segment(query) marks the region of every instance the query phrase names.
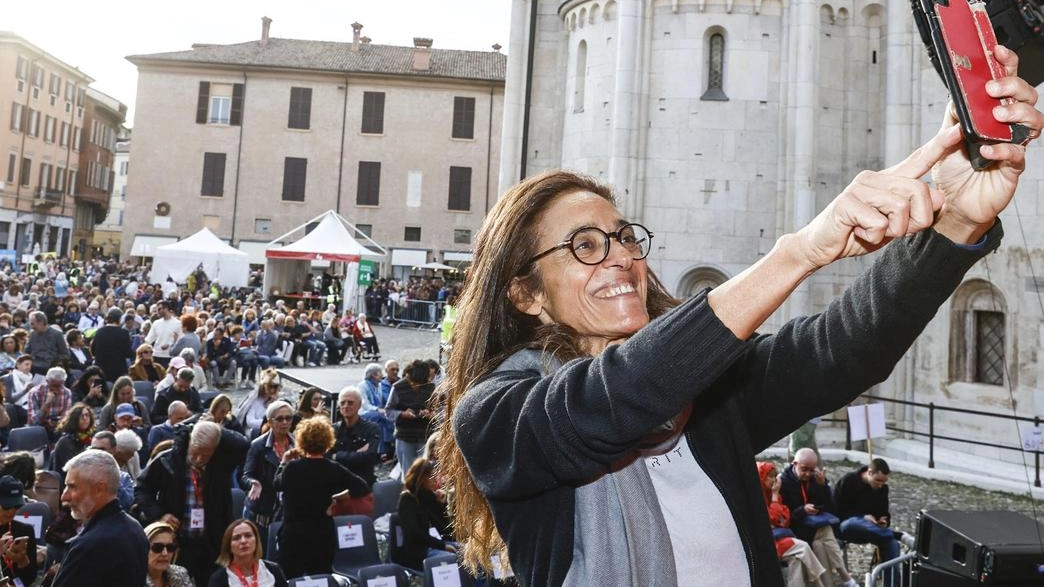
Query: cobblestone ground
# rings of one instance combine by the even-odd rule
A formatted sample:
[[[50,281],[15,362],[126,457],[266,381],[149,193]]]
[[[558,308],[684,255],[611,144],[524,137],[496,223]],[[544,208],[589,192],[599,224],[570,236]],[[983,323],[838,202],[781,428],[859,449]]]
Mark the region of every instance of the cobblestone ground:
[[[1002,510],[1019,512],[1035,518],[1044,518],[1044,504],[1035,504],[1028,496],[988,491],[955,483],[931,480],[896,472],[892,474],[889,482],[893,525],[897,529],[915,533],[918,512],[923,509],[974,510]],[[402,364],[416,358],[438,358],[438,333],[427,330],[399,329],[375,326],[384,359],[395,358]],[[850,546],[848,551],[850,571],[862,583],[871,559],[871,551],[868,547]],[[857,469],[859,465],[853,462],[828,462],[827,467],[831,481],[835,481],[847,472]],[[283,388],[286,399],[295,399],[301,388],[287,381]],[[387,477],[390,467],[382,466],[379,472],[381,478]],[[234,402],[247,391],[232,392]],[[776,460],[781,469],[786,464]]]

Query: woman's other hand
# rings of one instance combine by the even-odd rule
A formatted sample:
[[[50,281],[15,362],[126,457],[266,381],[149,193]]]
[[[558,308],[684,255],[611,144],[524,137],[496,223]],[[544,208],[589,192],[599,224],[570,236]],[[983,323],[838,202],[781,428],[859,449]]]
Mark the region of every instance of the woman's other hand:
[[[1025,167],[1025,145],[1005,143],[985,146],[980,150],[982,156],[996,163],[981,171],[974,171],[962,144],[958,143],[945,151],[942,157],[931,170],[932,179],[946,197],[935,226],[936,230],[954,242],[971,244],[977,242],[993,225],[997,216],[1009,203],[1015,192],[1018,180]],[[1028,127],[1031,140],[1039,137],[1044,126],[1044,115],[1036,107],[1038,92],[1024,80],[1016,76],[1019,57],[1012,51],[1002,46],[997,46],[994,55],[1009,75],[987,84],[986,93],[996,98],[1011,98],[1014,103],[998,106],[992,113],[998,122],[1009,124],[1017,123]],[[952,102],[947,106],[943,129],[959,125]]]

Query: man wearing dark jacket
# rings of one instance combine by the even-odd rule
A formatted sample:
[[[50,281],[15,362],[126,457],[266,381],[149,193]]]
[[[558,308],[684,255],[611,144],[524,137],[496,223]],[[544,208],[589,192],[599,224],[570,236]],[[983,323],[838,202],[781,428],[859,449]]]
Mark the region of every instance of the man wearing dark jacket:
[[[882,562],[896,558],[900,555],[899,540],[912,547],[914,542],[913,536],[902,532],[895,532],[890,529],[889,494],[888,482],[890,469],[886,461],[880,458],[874,458],[869,465],[847,474],[841,478],[834,491],[840,525],[841,538],[848,542],[863,544],[870,543],[875,545],[880,551]],[[885,585],[892,585],[892,577],[885,576]]]
[[[162,520],[176,529],[179,543],[179,563],[189,571],[198,585],[206,585],[220,551],[221,539],[226,528],[240,513],[232,511],[231,489],[232,473],[243,461],[249,444],[245,436],[208,421],[199,421],[192,426],[175,429],[172,448],[160,455],[140,474],[135,492],[135,500],[146,523]]]
[[[65,466],[66,484],[61,501],[68,503],[73,517],[84,524],[81,533],[68,541],[69,547],[52,587],[139,587],[144,584],[147,573],[148,541],[140,524],[122,511],[118,502],[119,470],[117,463],[111,455],[101,450],[87,450],[70,460]]]
[[[858,585],[846,569],[839,544],[833,531],[832,523],[837,521],[831,487],[825,475],[825,469],[818,468],[818,456],[811,448],[802,448],[795,453],[793,462],[782,473],[780,493],[784,503],[791,511],[791,528],[797,537],[811,545],[816,556],[827,571],[824,582],[828,583],[833,571],[837,572],[845,582],[845,587],[853,587]]]
[[[328,456],[365,480],[368,485],[372,487],[376,480],[375,467],[378,461],[378,448],[380,440],[380,430],[377,425],[360,417],[359,412],[362,405],[362,396],[353,385],[341,391],[338,400],[338,410],[342,419],[335,425],[335,443]]]
[[[123,313],[117,308],[111,308],[106,315],[105,324],[96,331],[91,341],[91,351],[97,365],[102,368],[107,381],[113,382],[119,377],[128,374],[128,361],[133,360],[134,354],[131,348],[131,340],[129,332],[119,326]]]

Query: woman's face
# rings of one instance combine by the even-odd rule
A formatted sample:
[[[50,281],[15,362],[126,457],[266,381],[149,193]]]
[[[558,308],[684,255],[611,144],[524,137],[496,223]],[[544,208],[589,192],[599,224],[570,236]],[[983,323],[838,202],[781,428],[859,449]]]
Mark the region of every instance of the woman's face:
[[[9,354],[13,354],[15,351],[15,342],[14,338],[5,338],[3,341],[1,350],[5,353]]]
[[[134,392],[134,387],[130,385],[126,385],[117,392],[117,397],[118,403],[132,403],[135,397]]]
[[[222,404],[221,405],[215,406],[212,411],[212,415],[215,422],[220,423],[224,423],[227,416],[230,410],[228,409],[226,405]]]
[[[90,409],[85,409],[81,411],[79,419],[79,428],[81,432],[85,432],[89,430],[92,426],[92,414]]]
[[[567,246],[537,261],[542,281],[542,290],[533,294],[532,299],[516,300],[516,307],[525,313],[536,316],[545,324],[556,323],[568,325],[586,339],[593,353],[600,352],[608,342],[630,336],[649,322],[646,305],[648,268],[645,260],[637,260],[615,239],[610,238],[609,255],[598,265],[586,265],[578,261]],[[541,231],[535,251],[542,252],[568,240],[575,231],[584,227],[596,227],[607,233],[613,232],[626,222],[612,204],[598,195],[585,191],[576,191],[558,197],[544,212],[540,220]]]
[[[323,402],[323,397],[319,393],[315,393],[311,398],[311,405],[313,410],[318,410]]]
[[[250,525],[245,523],[241,523],[233,529],[231,540],[231,552],[234,558],[252,558],[256,548],[256,538]]]
[[[276,434],[280,436],[287,434],[291,426],[293,418],[293,413],[291,409],[287,407],[283,407],[274,412],[270,421],[271,427]]]
[[[176,545],[173,535],[166,532],[155,535],[150,542],[150,548],[148,558],[148,566],[151,571],[163,572],[168,570],[173,559],[174,553],[170,551],[170,548]],[[155,545],[162,545],[162,549]],[[161,550],[157,554],[156,550]]]

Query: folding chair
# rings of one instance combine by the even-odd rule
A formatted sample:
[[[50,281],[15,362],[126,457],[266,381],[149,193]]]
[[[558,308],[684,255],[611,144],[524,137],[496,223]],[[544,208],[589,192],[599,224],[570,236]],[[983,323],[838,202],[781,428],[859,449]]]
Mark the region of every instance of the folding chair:
[[[267,528],[267,539],[264,552],[268,560],[280,561],[278,535],[282,523],[278,521],[272,521]]]
[[[32,451],[44,448],[48,445],[48,436],[45,428],[38,425],[32,425],[11,429],[8,442],[8,450],[12,452],[19,451]]]
[[[14,520],[32,526],[34,530],[34,534],[38,543],[42,543],[44,532],[51,522],[52,513],[50,508],[47,503],[39,502],[27,502],[17,510]]]
[[[209,409],[209,405],[218,394],[219,396],[219,392],[215,391],[207,391],[203,392],[199,392],[200,400],[204,410]]]
[[[395,513],[397,510],[398,500],[402,490],[402,482],[398,479],[389,479],[376,482],[373,487],[374,503],[374,510],[372,516],[375,519],[389,513]]]
[[[406,568],[396,564],[382,564],[362,568],[359,572],[359,582],[362,587],[370,587],[369,581],[374,579],[395,577],[395,587],[407,587],[410,583],[409,575]]]
[[[332,569],[335,573],[349,577],[354,581],[358,581],[358,573],[361,568],[382,563],[372,520],[367,516],[357,516],[334,516],[335,533],[332,539],[337,541],[337,548],[333,562]]]
[[[57,472],[45,470],[38,470],[32,492],[32,497],[39,501],[48,505],[50,509],[52,516],[57,515],[60,508],[62,485],[61,477]]]
[[[136,397],[147,397],[154,401],[155,397],[155,387],[153,383],[149,381],[134,381],[133,385],[134,387]]]
[[[234,517],[242,517],[243,515],[244,505],[246,497],[246,493],[242,488],[231,487],[232,506],[232,510]]]
[[[151,414],[154,403],[154,398],[147,396],[136,396],[136,400],[140,401],[146,408],[146,414]]]
[[[456,576],[459,580],[460,587],[473,587],[475,582],[474,578],[460,567],[456,554],[450,553],[430,556],[424,560],[424,587],[435,587],[435,585],[447,584],[444,580],[436,582],[435,575],[452,577]]]

